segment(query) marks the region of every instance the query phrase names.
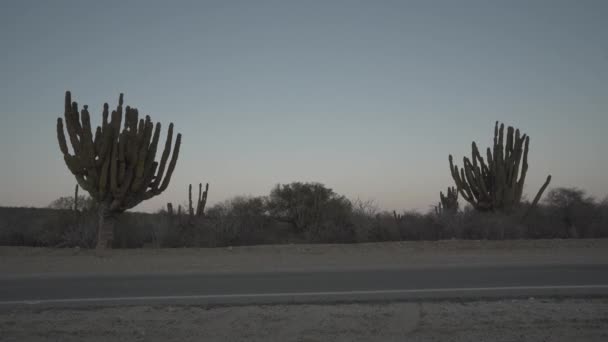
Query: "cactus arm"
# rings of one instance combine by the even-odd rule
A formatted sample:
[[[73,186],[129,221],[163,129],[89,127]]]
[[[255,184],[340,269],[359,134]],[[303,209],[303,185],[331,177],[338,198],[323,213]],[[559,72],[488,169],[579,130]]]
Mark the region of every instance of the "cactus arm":
[[[181,144],[181,134],[178,134],[176,138],[175,144],[170,162],[166,173],[163,180],[161,187],[157,190],[158,192],[159,193],[165,191],[168,186],[169,183],[177,162],[178,157]]]
[[[65,155],[68,155],[69,153],[66,141],[66,139],[64,131],[63,121],[60,117],[57,120],[57,136],[61,152]]]
[[[204,214],[204,210],[206,205],[209,187],[209,183],[206,183],[205,190],[201,193],[202,187],[202,183],[199,183],[199,198],[197,206],[197,216],[203,216]]]
[[[169,157],[171,151],[173,131],[173,124],[170,124],[169,127],[164,148],[159,166],[156,177],[152,186],[154,190],[157,189],[161,183],[161,179],[166,167],[166,163]]]
[[[464,199],[469,203],[474,204],[474,200],[473,195],[468,184],[464,181],[465,177],[464,170],[460,170],[460,175],[458,166],[453,164],[453,159],[452,155],[449,155],[449,162],[453,180],[455,181],[458,190]]]
[[[549,175],[548,176],[545,182],[541,187],[537,193],[533,201],[528,208],[524,214],[521,219],[523,221],[529,214],[537,205],[544,192],[550,183],[553,176]]]
[[[139,192],[144,183],[146,170],[150,168],[153,164],[146,164],[148,150],[152,134],[153,125],[150,121],[149,115],[145,121],[142,128],[139,133],[138,142],[139,148],[137,149],[137,153],[135,173],[135,178],[131,186],[131,191],[135,192]]]

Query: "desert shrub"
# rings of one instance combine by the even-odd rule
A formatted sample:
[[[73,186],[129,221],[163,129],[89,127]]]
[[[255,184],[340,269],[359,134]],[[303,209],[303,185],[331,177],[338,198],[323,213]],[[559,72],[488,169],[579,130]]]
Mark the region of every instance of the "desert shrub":
[[[396,238],[397,234],[394,219],[387,213],[381,213],[377,205],[372,200],[364,201],[357,199],[352,202],[352,210],[350,220],[353,226],[355,238],[356,242],[388,241]],[[389,229],[390,225],[393,230]]]
[[[322,226],[330,224],[339,225],[347,221],[352,211],[352,205],[349,200],[344,197],[337,194],[332,190],[319,183],[308,183],[294,182],[292,183],[283,185],[279,184],[272,190],[268,198],[266,207],[270,216],[277,220],[290,223],[296,232],[302,232],[314,227],[317,229]]]
[[[434,210],[426,214],[422,214],[414,211],[406,211],[401,214],[386,212],[379,212],[377,206],[369,206],[368,202],[362,202],[356,199],[353,203],[352,221],[355,227],[358,242],[398,241],[403,240],[433,240],[454,238],[456,235],[455,231],[460,215],[446,212],[442,214],[438,215]]]
[[[462,216],[458,222],[459,226],[457,229],[460,233],[462,239],[489,240],[520,239],[526,237],[526,227],[520,221],[521,215],[517,212],[508,214],[497,212],[481,212],[471,209],[465,209]]]
[[[594,215],[594,219],[590,226],[589,231],[593,237],[600,238],[604,238],[608,237],[608,196],[603,201],[596,206],[596,214]]]
[[[591,229],[591,225],[596,218],[597,210],[594,199],[586,195],[583,190],[575,188],[562,188],[564,187],[550,190],[544,201],[548,215],[555,220],[554,224],[559,225],[560,230],[563,229],[564,233],[567,237],[593,237]]]
[[[12,245],[42,246],[46,243],[52,243],[58,239],[58,236],[54,239],[53,234],[59,235],[49,221],[57,222],[62,218],[56,216],[62,213],[49,210],[28,208],[3,208],[2,213],[2,219],[4,222],[3,236],[2,240],[3,244]],[[51,213],[56,215],[51,216]]]
[[[155,232],[154,239],[154,245],[166,248],[198,247],[202,247],[202,230],[205,229],[204,224],[198,221],[195,223],[183,221],[180,222],[177,218],[168,218],[164,226],[159,227]]]
[[[328,200],[318,213],[317,219],[312,222],[307,228],[305,232],[308,237],[308,241],[314,242],[335,243],[351,243],[356,241],[357,236],[354,224],[352,222],[352,205],[349,200],[342,196],[337,196]]]
[[[216,205],[207,210],[209,234],[206,235],[207,239],[207,245],[218,246],[243,245],[260,243],[264,243],[265,236],[264,231],[266,227],[270,225],[270,219],[266,214],[264,199],[261,197],[237,197]]]
[[[561,219],[555,214],[558,212],[544,204],[540,204],[532,211],[527,215],[523,222],[526,228],[526,238],[534,239],[559,238],[565,238],[572,237],[567,227]]]
[[[174,219],[179,222],[173,224],[172,232],[164,237],[163,247],[179,247],[190,246],[213,247],[247,245],[274,242],[273,238],[276,234],[267,234],[273,231],[267,228],[272,227],[272,221],[266,213],[264,198],[260,197],[236,197],[208,208],[205,217],[184,220]]]
[[[413,211],[406,211],[395,217],[397,223],[397,227],[399,232],[400,240],[436,240],[440,238],[441,234],[442,226],[433,218],[432,214],[424,214]]]
[[[438,213],[433,209],[432,211],[427,213],[427,215],[433,223],[433,225],[437,239],[439,240],[454,239],[463,239],[463,216],[464,216],[462,212],[446,211],[442,211]]]
[[[367,217],[366,221],[367,225],[362,233],[359,234],[360,238],[359,242],[370,242],[393,241],[397,241],[401,240],[401,237],[397,223],[392,213],[386,212],[381,212],[372,217]],[[363,221],[362,219],[358,219],[358,221]]]
[[[74,207],[74,196],[64,196],[56,199],[49,204],[47,208],[55,209],[72,210]],[[97,208],[97,204],[94,199],[89,196],[79,195],[78,198],[78,211],[88,211],[93,210]]]
[[[97,212],[92,211],[84,211],[70,214],[75,218],[71,222],[63,227],[59,243],[52,246],[56,247],[71,247],[92,248],[96,240],[96,236],[98,220]]]
[[[381,212],[372,201],[350,201],[317,183],[293,183],[275,188],[269,197],[237,197],[209,207],[204,217],[190,218],[185,211],[180,215],[160,211],[154,214],[138,213],[126,213],[118,219],[115,229],[114,248],[161,247],[211,247],[287,243],[342,243],[410,240],[465,239],[574,238],[608,238],[608,198],[599,203],[579,189],[560,188],[550,191],[544,201],[522,219],[527,211],[527,202],[509,214],[475,211],[469,206],[454,214],[430,212],[424,214],[408,210],[400,214]],[[79,211],[42,208],[0,208],[0,245],[92,248],[96,240],[98,217],[95,209]]]
[[[309,228],[305,233],[306,241],[310,243],[352,243],[357,242],[357,234],[354,225],[349,223],[341,224],[331,221],[321,221],[321,222]]]
[[[37,247],[48,246],[56,246],[61,244],[64,232],[78,223],[78,218],[72,210],[57,210],[41,208],[0,208],[0,240],[0,244],[4,245],[23,246],[33,246]]]

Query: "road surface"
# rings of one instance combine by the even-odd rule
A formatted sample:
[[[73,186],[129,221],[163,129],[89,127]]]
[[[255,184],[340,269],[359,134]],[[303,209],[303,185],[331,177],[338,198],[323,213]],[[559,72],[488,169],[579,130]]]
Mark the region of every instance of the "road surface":
[[[447,267],[436,267],[425,269],[392,269],[331,271],[226,273],[165,273],[126,275],[44,275],[0,277],[0,307],[29,306],[116,305],[172,303],[170,304],[214,304],[320,303],[343,302],[471,298],[475,299],[486,298],[560,296],[608,296],[608,264],[589,265],[562,265]]]

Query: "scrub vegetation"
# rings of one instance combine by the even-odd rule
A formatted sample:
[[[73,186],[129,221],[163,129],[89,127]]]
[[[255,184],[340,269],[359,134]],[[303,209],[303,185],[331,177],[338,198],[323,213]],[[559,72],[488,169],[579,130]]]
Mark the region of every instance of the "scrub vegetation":
[[[107,102],[103,107],[101,124],[93,132],[87,105],[80,112],[69,91],[65,95],[65,116],[57,120],[57,136],[60,149],[68,169],[75,177],[77,185],[73,196],[61,197],[50,204],[48,209],[0,208],[0,245],[13,245],[98,248],[165,247],[205,247],[287,243],[344,243],[413,240],[473,239],[599,238],[608,236],[608,200],[599,201],[586,195],[583,190],[575,188],[553,188],[542,201],[542,196],[552,180],[550,174],[531,202],[526,200],[523,191],[527,173],[530,137],[514,128],[495,122],[493,147],[488,147],[484,158],[473,141],[471,158],[464,157],[462,167],[455,164],[453,156],[449,155],[449,169],[454,185],[440,192],[437,204],[427,214],[414,211],[392,212],[382,211],[372,201],[352,200],[335,192],[324,184],[296,182],[275,185],[265,197],[238,197],[207,207],[209,184],[199,184],[198,198],[192,199],[192,185],[188,185],[188,205],[175,208],[172,203],[152,214],[124,212],[161,193],[168,187],[179,156],[182,136],[178,133],[173,143],[173,123],[169,125],[166,141],[159,160],[156,155],[161,129],[161,123],[154,125],[149,116],[140,119],[137,109],[127,106],[123,109],[123,94],[111,114]],[[87,192],[88,196],[78,195],[79,187]],[[458,199],[463,199],[466,204],[462,208]]]

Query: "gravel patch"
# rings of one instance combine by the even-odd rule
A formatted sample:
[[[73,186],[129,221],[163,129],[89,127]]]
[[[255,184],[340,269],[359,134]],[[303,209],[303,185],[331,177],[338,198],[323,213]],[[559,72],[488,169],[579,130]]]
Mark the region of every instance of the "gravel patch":
[[[251,306],[206,308],[193,306],[168,306],[164,307],[144,306],[39,310],[20,308],[0,313],[0,341],[230,341],[499,341],[608,341],[608,299],[531,300],[487,301],[371,304]]]

